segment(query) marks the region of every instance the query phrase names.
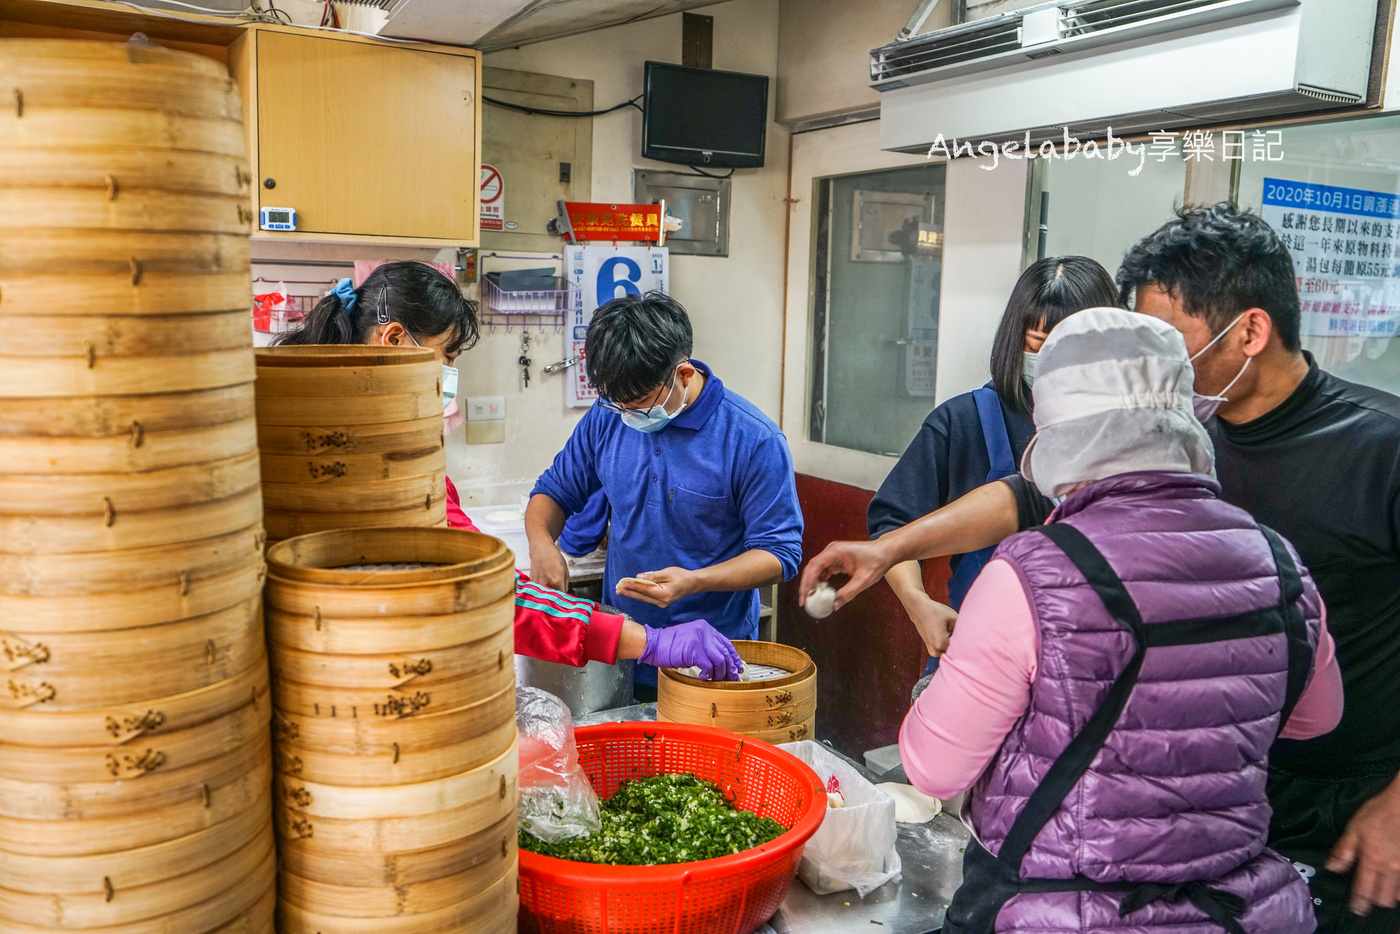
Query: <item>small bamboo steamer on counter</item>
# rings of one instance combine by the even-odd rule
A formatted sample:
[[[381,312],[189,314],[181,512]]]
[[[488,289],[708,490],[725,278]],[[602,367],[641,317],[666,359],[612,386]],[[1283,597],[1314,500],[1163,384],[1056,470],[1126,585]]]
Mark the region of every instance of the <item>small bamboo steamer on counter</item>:
[[[744,663],[784,669],[789,675],[761,681],[737,682],[709,681],[688,677],[673,669],[658,669],[657,720],[712,726],[771,742],[786,742],[796,738],[812,738],[815,726],[817,669],[809,656],[800,649],[778,643],[737,640],[734,645]]]

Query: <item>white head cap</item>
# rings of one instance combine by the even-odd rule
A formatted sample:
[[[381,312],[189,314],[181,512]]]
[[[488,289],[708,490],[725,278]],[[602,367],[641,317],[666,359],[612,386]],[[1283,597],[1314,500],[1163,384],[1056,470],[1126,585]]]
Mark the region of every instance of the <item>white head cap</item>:
[[[1082,311],[1059,323],[1041,349],[1033,390],[1036,433],[1021,459],[1021,472],[1048,497],[1063,496],[1083,484],[1130,471],[1160,471],[1214,474],[1213,446],[1192,408],[1194,373],[1180,332],[1158,319],[1117,308],[1095,308]]]

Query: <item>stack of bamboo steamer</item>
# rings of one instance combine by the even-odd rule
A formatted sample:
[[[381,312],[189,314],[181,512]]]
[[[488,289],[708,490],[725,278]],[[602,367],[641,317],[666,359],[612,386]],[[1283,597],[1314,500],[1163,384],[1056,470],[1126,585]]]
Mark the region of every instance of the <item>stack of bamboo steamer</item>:
[[[772,743],[783,743],[815,738],[817,669],[810,657],[800,649],[778,643],[754,641],[735,641],[734,646],[747,665],[783,670],[788,674],[758,680],[731,682],[702,680],[685,675],[674,669],[659,669],[658,674],[657,721],[713,726]]]
[[[431,349],[346,345],[311,345],[267,348],[257,351],[257,413],[267,531],[271,541],[327,530],[395,526],[444,526],[446,521],[445,462],[441,394],[441,365]]]
[[[222,65],[204,58],[139,44],[12,39],[0,43],[0,322],[6,339],[0,350],[0,929],[7,931],[271,932],[275,874],[271,820],[267,674],[259,596],[264,571],[249,317],[248,186],[240,97]]]
[[[498,934],[516,929],[517,764],[513,652],[515,579],[512,554],[500,541],[483,535],[443,529],[401,528],[332,531],[289,539],[268,548],[267,616],[272,659],[276,752],[275,810],[281,857],[279,929],[284,934]]]

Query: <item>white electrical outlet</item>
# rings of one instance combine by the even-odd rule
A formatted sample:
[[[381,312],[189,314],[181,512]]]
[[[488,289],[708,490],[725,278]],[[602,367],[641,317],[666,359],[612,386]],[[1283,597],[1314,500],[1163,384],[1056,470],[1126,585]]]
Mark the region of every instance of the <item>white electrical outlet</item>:
[[[496,421],[505,420],[505,402],[503,396],[490,396],[488,397],[469,397],[466,401],[466,416],[468,422]]]

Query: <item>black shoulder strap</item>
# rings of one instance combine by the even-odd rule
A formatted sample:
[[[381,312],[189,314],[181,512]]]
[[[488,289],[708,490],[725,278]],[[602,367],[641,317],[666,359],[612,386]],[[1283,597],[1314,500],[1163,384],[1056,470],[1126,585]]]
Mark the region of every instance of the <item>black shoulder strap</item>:
[[[1280,610],[1283,615],[1288,648],[1288,674],[1285,700],[1279,723],[1280,731],[1286,725],[1293,710],[1307,685],[1312,668],[1314,649],[1309,640],[1305,621],[1298,603],[1304,592],[1301,575],[1282,538],[1271,529],[1260,524],[1259,528],[1269,544],[1280,582],[1281,594]]]
[[[1036,530],[1046,535],[1067,555],[1101,599],[1109,612],[1134,638],[1136,651],[1098,708],[1049,769],[1013,824],[997,857],[1018,875],[1022,861],[1032,843],[1088,769],[1116,724],[1136,684],[1146,651],[1145,627],[1138,610],[1122,582],[1103,556],[1080,531],[1065,523],[1055,523]]]

